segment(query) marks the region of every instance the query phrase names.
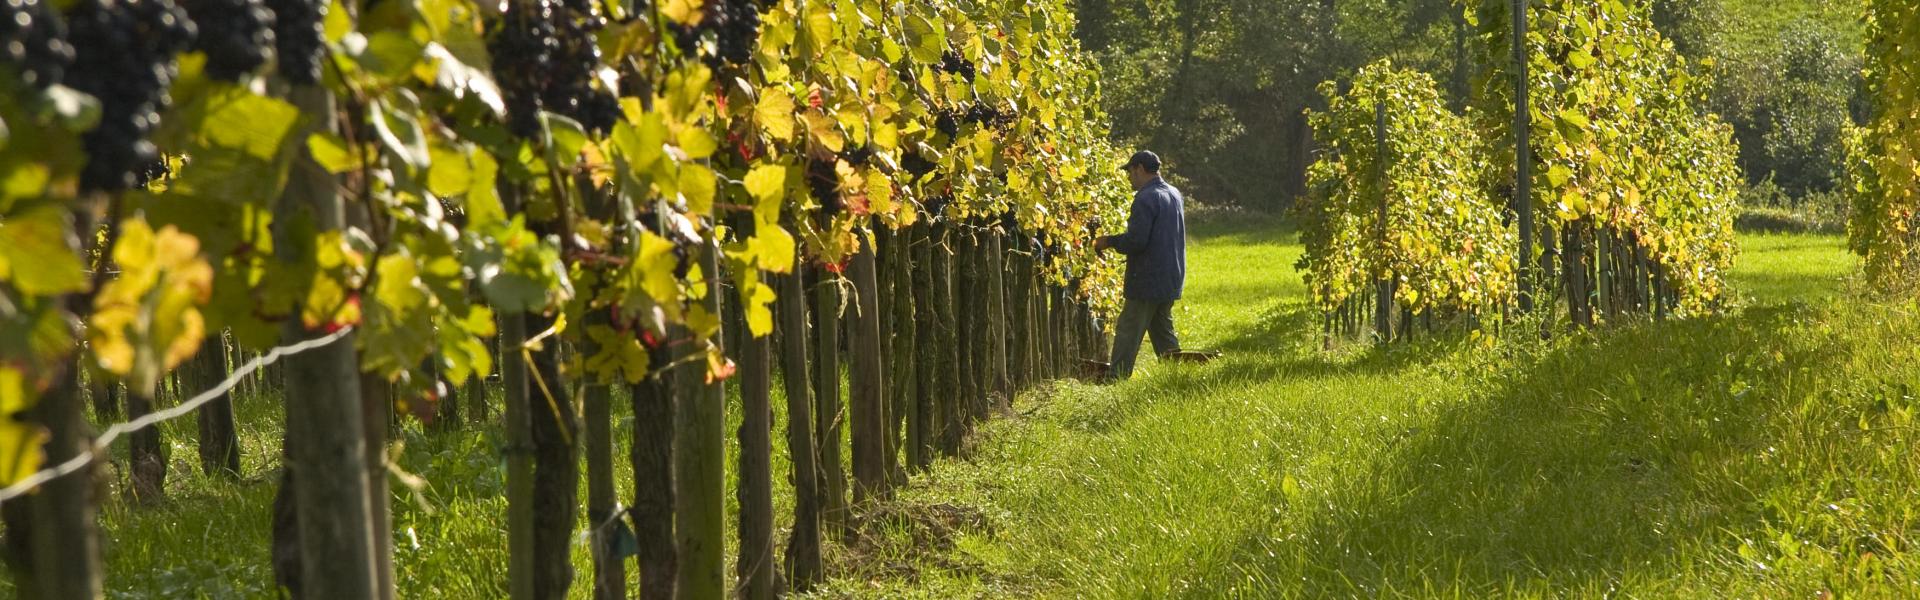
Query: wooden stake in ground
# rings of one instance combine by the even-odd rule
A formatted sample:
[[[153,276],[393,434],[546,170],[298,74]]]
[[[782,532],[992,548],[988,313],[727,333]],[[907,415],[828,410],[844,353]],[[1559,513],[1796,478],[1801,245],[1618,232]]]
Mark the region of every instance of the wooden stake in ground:
[[[841,295],[838,278],[824,269],[819,269],[817,281],[808,282],[814,287],[815,302],[812,308],[816,363],[813,369],[814,394],[816,402],[815,446],[818,458],[823,525],[830,536],[844,537],[850,524],[848,516],[846,478],[842,457],[842,410],[839,359],[839,343]]]
[[[565,598],[573,578],[571,550],[579,506],[580,453],[580,415],[559,368],[560,336],[552,335],[531,350],[533,372],[538,377],[530,382],[527,407],[534,454],[533,536],[535,595],[539,598]],[[528,313],[527,319],[530,335],[546,334],[555,324],[552,317]]]
[[[680,359],[692,364],[678,370],[676,387],[679,397],[676,460],[678,567],[678,593],[685,598],[720,598],[726,593],[725,558],[725,398],[719,373],[712,373],[705,358],[709,343],[715,346],[721,345],[722,335],[717,334],[706,340],[696,339],[685,345]],[[713,315],[719,315],[718,247],[711,240],[692,249],[706,278],[706,295],[695,305]]]
[[[988,343],[987,351],[989,366],[987,373],[991,389],[996,396],[995,401],[1010,406],[1013,398],[1013,389],[1009,373],[1008,331],[1006,297],[1007,292],[1004,275],[1007,265],[1003,251],[1004,232],[998,229],[990,229],[985,236],[986,243],[982,257],[986,279],[987,298],[985,302]]]
[[[639,597],[643,600],[670,600],[674,598],[677,578],[677,548],[674,534],[675,494],[673,471],[675,463],[674,450],[675,396],[673,392],[674,373],[667,369],[672,356],[661,346],[650,350],[651,372],[646,380],[629,387],[634,418],[633,440],[630,460],[634,475],[634,502],[630,512],[638,550]],[[672,339],[685,333],[669,331],[664,337]]]
[[[612,441],[611,389],[605,383],[594,382],[587,385],[582,393],[588,487],[587,511],[593,562],[593,597],[597,600],[618,600],[625,597],[626,583],[625,562],[617,556],[614,522],[616,499],[613,468]],[[605,312],[596,312],[602,322]],[[583,348],[583,355],[592,352]]]
[[[333,343],[290,357],[284,361],[288,467],[293,490],[287,507],[297,523],[301,597],[346,600],[377,598],[373,546],[390,542],[374,539],[368,492],[364,425],[352,334]],[[318,231],[338,231],[345,222],[335,180],[302,149],[281,199],[276,226],[308,218]],[[320,132],[333,130],[334,100],[323,88],[296,85],[288,97]],[[307,331],[298,318],[286,324],[282,341],[290,343],[319,337],[317,332]],[[284,247],[297,247],[302,240],[285,240]],[[286,235],[287,228],[277,227],[276,235]]]
[[[593,599],[598,600],[618,600],[626,597],[625,562],[617,556],[615,529],[616,496],[612,449],[611,388],[602,381],[589,381],[584,387],[582,395],[582,411],[585,428],[583,449],[586,455],[588,493],[587,510],[590,546],[593,569]],[[594,356],[602,350],[589,336],[579,343],[580,356]],[[594,311],[587,318],[587,326],[610,326],[607,311]]]
[[[737,435],[739,446],[739,481],[737,497],[740,506],[738,519],[739,555],[737,562],[738,596],[747,600],[762,600],[773,598],[773,575],[775,568],[773,545],[773,517],[771,467],[771,339],[766,335],[756,336],[750,331],[742,331],[739,337],[742,343],[738,374],[742,415]],[[736,278],[759,276],[750,272],[734,274]]]
[[[240,472],[240,451],[230,393],[223,393],[197,411],[199,455],[203,473],[237,479]],[[204,338],[200,351],[191,359],[191,368],[194,372],[192,395],[212,388],[224,380],[227,372],[226,363],[227,352],[220,332],[212,332]]]
[[[943,220],[934,226],[934,237],[930,242],[932,255],[931,282],[936,334],[934,344],[937,358],[932,366],[934,385],[930,391],[933,414],[929,420],[934,424],[929,433],[936,440],[942,453],[951,456],[959,452],[958,395],[960,388],[960,355],[955,287],[954,249],[957,238],[949,224]]]
[[[915,471],[923,471],[930,466],[934,447],[932,397],[937,385],[936,365],[939,350],[935,335],[937,320],[933,306],[933,245],[926,221],[921,221],[912,227],[912,264],[910,270],[911,297],[915,314],[912,321],[914,343],[908,346],[915,354],[912,371],[913,385],[910,390],[907,417],[906,447],[909,467]]]
[[[812,395],[809,379],[807,307],[804,281],[800,268],[792,273],[777,277],[777,309],[780,313],[777,327],[781,332],[782,379],[787,397],[787,434],[795,498],[794,503],[795,516],[785,556],[786,573],[790,591],[807,592],[822,578],[820,539],[820,504],[812,422]]]
[[[394,597],[394,575],[392,569],[392,527],[390,509],[390,490],[388,480],[387,435],[392,403],[391,384],[363,371],[359,378],[361,389],[367,476],[375,574],[375,599],[390,600]]]
[[[508,546],[509,553],[508,578],[510,597],[514,600],[531,600],[535,598],[534,512],[533,445],[529,409],[531,369],[520,352],[529,335],[525,314],[510,314],[500,315],[501,344],[503,361],[500,365],[504,390],[503,414],[506,444],[505,448]]]
[[[851,323],[849,350],[853,358],[849,372],[850,394],[849,398],[855,505],[860,506],[885,498],[887,493],[884,437],[887,431],[885,374],[881,362],[880,304],[877,292],[875,247],[862,231],[854,234],[861,239],[859,251],[852,256],[848,272],[853,284],[857,311]]]

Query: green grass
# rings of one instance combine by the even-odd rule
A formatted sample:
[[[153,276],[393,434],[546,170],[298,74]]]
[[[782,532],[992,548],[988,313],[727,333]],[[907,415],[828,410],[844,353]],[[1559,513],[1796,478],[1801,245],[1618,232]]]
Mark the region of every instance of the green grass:
[[[1013,412],[984,426],[966,457],[943,461],[871,520],[863,540],[827,551],[835,578],[822,597],[1477,597],[1482,596],[1807,597],[1824,590],[1846,597],[1899,597],[1920,584],[1920,461],[1914,457],[1919,320],[1912,305],[1886,306],[1858,300],[1847,279],[1855,264],[1833,236],[1749,235],[1731,279],[1738,299],[1721,315],[1681,321],[1633,323],[1539,340],[1537,326],[1517,322],[1498,335],[1441,337],[1381,350],[1350,343],[1323,351],[1294,262],[1301,249],[1277,219],[1239,218],[1195,223],[1188,297],[1175,317],[1189,347],[1224,349],[1225,358],[1203,367],[1144,363],[1135,380],[1111,387],[1066,382],[1023,395]],[[270,397],[240,399],[247,473],[238,484],[191,475],[192,423],[169,424],[175,466],[168,500],[155,508],[109,503],[102,513],[114,597],[258,597],[270,595],[268,511],[277,470],[279,413]],[[428,433],[411,424],[400,433],[399,466],[429,482],[417,495],[398,487],[394,498],[396,569],[404,596],[478,598],[503,596],[505,552],[499,440],[490,432]],[[774,457],[781,527],[791,510],[784,455]],[[615,457],[623,457],[632,419],[617,396]],[[575,547],[575,564],[586,568],[585,547]]]
[[[843,581],[826,595],[954,597],[1024,594],[1078,597],[1586,597],[1811,597],[1824,590],[1846,597],[1901,597],[1920,584],[1920,560],[1914,553],[1920,462],[1912,455],[1916,338],[1914,306],[1862,306],[1845,292],[1853,263],[1832,236],[1747,236],[1732,280],[1742,297],[1726,314],[1684,321],[1634,324],[1542,341],[1514,326],[1507,336],[1321,351],[1299,277],[1288,267],[1300,251],[1277,222],[1243,220],[1196,225],[1189,292],[1177,323],[1191,346],[1224,348],[1226,359],[1203,367],[1152,365],[1132,382],[1110,387],[1069,384],[1021,403],[1022,417],[993,423],[970,460],[949,462],[907,492],[906,502],[972,505],[990,517],[987,525],[963,534],[948,557],[913,579]]]

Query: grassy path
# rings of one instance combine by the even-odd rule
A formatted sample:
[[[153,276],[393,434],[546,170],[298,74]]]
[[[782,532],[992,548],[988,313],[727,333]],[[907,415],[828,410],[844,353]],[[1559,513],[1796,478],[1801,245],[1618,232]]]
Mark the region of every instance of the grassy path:
[[[1748,236],[1733,280],[1744,300],[1724,315],[1677,322],[1629,325],[1542,342],[1516,326],[1500,337],[1419,344],[1387,350],[1318,349],[1304,287],[1291,266],[1301,250],[1276,222],[1254,219],[1196,226],[1189,291],[1175,319],[1190,347],[1225,349],[1227,359],[1201,367],[1148,364],[1136,380],[1112,388],[1070,384],[1016,406],[1021,415],[987,427],[971,460],[950,462],[905,494],[908,505],[978,509],[943,540],[940,527],[905,527],[871,550],[892,568],[853,573],[828,594],[937,597],[1025,595],[1088,597],[1603,596],[1703,597],[1710,595],[1813,597],[1820,591],[1888,598],[1920,585],[1920,562],[1911,546],[1920,534],[1920,464],[1912,454],[1917,323],[1910,308],[1849,307],[1843,279],[1854,266],[1838,237]],[[905,546],[918,533],[920,552]]]

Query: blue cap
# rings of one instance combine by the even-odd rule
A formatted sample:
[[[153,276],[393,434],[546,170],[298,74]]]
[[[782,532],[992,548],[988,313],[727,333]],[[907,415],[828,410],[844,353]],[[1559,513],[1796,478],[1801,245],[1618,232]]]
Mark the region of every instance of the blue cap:
[[[1143,150],[1134,154],[1131,158],[1122,168],[1122,170],[1129,170],[1136,166],[1140,166],[1144,167],[1151,172],[1158,172],[1161,166],[1161,160],[1156,154],[1150,151]]]

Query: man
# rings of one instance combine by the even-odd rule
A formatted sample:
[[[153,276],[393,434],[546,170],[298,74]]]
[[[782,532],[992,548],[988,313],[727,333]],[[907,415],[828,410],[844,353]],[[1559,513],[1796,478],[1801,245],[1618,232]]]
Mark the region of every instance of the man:
[[[1124,305],[1116,326],[1109,375],[1111,380],[1124,380],[1131,376],[1144,333],[1151,338],[1156,353],[1163,356],[1180,350],[1171,315],[1172,307],[1182,294],[1185,270],[1185,232],[1182,194],[1160,177],[1161,160],[1150,151],[1139,151],[1123,167],[1135,192],[1125,233],[1095,240],[1095,249],[1111,248],[1127,257],[1124,288]]]

